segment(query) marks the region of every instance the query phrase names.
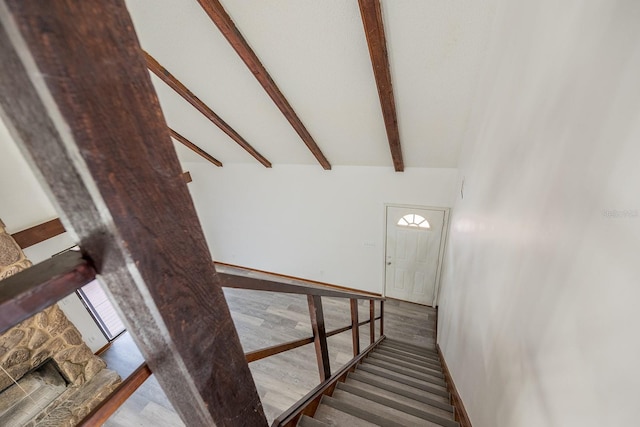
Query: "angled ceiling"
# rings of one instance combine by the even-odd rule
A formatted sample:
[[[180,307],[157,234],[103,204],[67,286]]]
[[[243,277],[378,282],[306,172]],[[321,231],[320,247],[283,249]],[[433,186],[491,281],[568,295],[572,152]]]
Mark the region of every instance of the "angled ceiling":
[[[394,166],[358,0],[249,0],[237,1],[221,0],[221,4],[330,165]],[[441,2],[418,0],[391,1],[381,0],[381,9],[404,167],[456,167],[471,107],[475,84],[492,18],[490,3],[453,1]],[[196,0],[126,0],[143,48],[271,164],[314,164],[325,169],[307,146],[299,131],[295,129]],[[170,128],[222,163],[261,163],[160,79],[152,73],[152,79]],[[176,141],[176,148],[182,162],[207,161]]]

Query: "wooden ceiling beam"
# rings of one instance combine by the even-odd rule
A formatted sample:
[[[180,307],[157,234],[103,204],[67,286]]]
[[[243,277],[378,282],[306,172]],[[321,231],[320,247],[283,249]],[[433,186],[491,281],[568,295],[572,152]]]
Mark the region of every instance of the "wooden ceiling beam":
[[[154,58],[146,52],[144,52],[147,67],[151,71],[165,83],[194,107],[232,139],[246,151],[263,165],[268,168],[272,167],[272,164],[254,148],[228,124],[165,68]]]
[[[221,4],[218,0],[197,0],[201,6],[241,58],[285,117],[320,164],[326,170],[331,170],[331,165],[292,107],[271,77],[257,56],[251,48]]]
[[[395,104],[383,22],[379,0],[358,0],[362,19],[372,64],[387,134],[395,171],[400,172],[404,170],[404,166],[399,134]]]
[[[174,130],[169,128],[170,133],[172,138],[173,138],[200,156],[204,158],[208,161],[221,168],[223,165],[220,161],[215,158],[202,149]]]

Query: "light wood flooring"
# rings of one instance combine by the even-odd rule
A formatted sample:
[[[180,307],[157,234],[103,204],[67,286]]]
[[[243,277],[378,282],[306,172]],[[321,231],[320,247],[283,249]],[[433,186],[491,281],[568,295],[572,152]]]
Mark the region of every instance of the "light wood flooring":
[[[305,296],[233,289],[225,289],[225,294],[245,352],[312,335],[309,320],[307,301]],[[307,393],[319,383],[314,347],[310,344],[297,349],[251,363],[250,367],[269,423]],[[113,427],[150,426],[184,426],[153,375],[110,419],[105,425]],[[389,337],[423,346],[435,347],[435,326],[437,311],[432,308],[394,300],[386,300],[384,333]],[[125,377],[135,369],[143,360],[129,334],[125,332],[102,356],[110,367]],[[327,331],[348,325],[350,321],[349,300],[322,297]],[[332,373],[336,371],[352,358],[351,330],[328,338]],[[369,346],[369,324],[360,328],[361,350]],[[360,322],[369,317],[369,303],[361,302],[359,309]],[[379,320],[376,324],[376,339],[379,334]],[[376,317],[379,313],[379,304],[376,304]]]

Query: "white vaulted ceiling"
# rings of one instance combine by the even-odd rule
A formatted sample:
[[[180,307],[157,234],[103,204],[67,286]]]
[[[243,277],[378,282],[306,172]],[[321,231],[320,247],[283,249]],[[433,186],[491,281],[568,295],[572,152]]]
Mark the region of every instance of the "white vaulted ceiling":
[[[223,0],[223,6],[332,165],[393,166],[370,58],[357,0]],[[493,12],[490,2],[407,0],[381,0],[404,164],[408,167],[456,167],[464,135]],[[293,128],[196,0],[126,0],[143,48],[232,127],[273,164],[319,164]],[[259,163],[159,79],[152,76],[168,125],[224,163]],[[177,143],[178,156],[184,161],[206,161]]]

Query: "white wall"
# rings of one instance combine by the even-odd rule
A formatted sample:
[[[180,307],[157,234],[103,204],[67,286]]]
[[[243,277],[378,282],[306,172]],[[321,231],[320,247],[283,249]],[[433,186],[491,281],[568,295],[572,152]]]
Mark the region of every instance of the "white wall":
[[[2,121],[0,119],[0,217],[5,224],[9,233],[14,233],[57,217],[56,211],[12,139]],[[59,302],[60,307],[79,330],[88,346],[95,352],[107,344],[106,339],[75,293],[68,296]],[[67,232],[60,235],[30,247],[24,251],[26,255],[34,264],[42,261],[61,251],[75,245]]]
[[[640,289],[640,2],[628,1],[544,1],[536,2],[504,2],[498,12],[460,169],[460,182],[464,176],[464,198],[458,197],[453,212],[439,315],[439,341],[474,427],[573,427],[637,425],[640,396],[640,342],[638,338]]]
[[[276,165],[270,170],[258,165],[225,165],[222,169],[203,163],[188,163],[183,166],[192,173],[193,181],[189,186],[214,258],[219,261],[376,292],[382,292],[384,256],[384,203],[393,203],[447,207],[451,206],[457,175],[457,169],[429,169],[409,168],[403,173],[395,173],[392,168],[374,167],[336,167],[328,172],[317,166],[290,166]]]

